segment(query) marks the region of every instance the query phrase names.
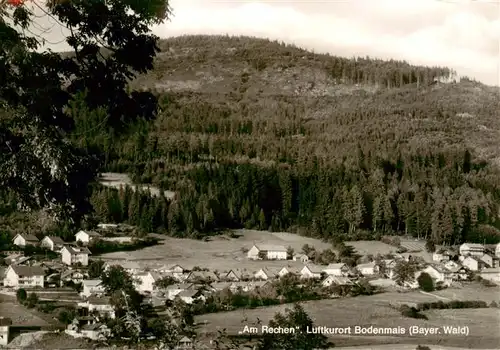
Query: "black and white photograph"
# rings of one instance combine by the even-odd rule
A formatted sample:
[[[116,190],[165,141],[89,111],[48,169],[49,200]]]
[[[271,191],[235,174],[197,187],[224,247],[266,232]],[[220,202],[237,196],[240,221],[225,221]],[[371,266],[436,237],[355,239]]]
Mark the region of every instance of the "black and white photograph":
[[[86,349],[121,350],[500,350],[500,0],[0,0],[0,349],[33,350]]]

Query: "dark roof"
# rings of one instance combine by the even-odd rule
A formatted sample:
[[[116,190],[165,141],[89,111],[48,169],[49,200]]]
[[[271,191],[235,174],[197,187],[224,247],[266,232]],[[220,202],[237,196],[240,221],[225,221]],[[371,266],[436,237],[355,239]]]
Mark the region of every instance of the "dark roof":
[[[99,323],[95,323],[93,324],[87,324],[81,327],[82,330],[97,330],[106,325]]]
[[[39,241],[37,237],[33,235],[29,234],[18,234],[22,237],[27,241],[39,242],[37,241]]]
[[[47,236],[44,238],[49,238],[53,243],[58,244],[65,244],[65,243],[60,237],[56,236]]]
[[[0,326],[8,326],[12,325],[12,320],[9,318],[0,317]]]
[[[29,266],[15,265],[11,265],[12,269],[16,272],[17,275],[22,276],[43,276],[45,275],[45,271],[39,266]]]
[[[84,247],[75,247],[67,245],[65,245],[63,249],[65,248],[72,254],[91,254],[90,250],[88,248]]]

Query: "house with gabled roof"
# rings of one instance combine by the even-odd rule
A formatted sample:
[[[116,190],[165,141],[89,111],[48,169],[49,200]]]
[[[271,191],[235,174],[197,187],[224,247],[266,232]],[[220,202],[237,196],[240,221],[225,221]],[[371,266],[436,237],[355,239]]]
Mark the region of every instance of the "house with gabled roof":
[[[79,241],[84,244],[88,244],[92,241],[102,238],[101,234],[98,233],[94,231],[87,231],[79,230],[75,235],[75,241],[77,242]]]
[[[190,271],[184,279],[185,281],[193,283],[194,282],[200,281],[215,282],[219,281],[219,278],[214,272],[210,271]]]
[[[288,266],[284,266],[286,267],[281,268],[278,273],[279,277],[282,277],[286,275],[291,274],[295,275],[300,276],[301,272],[302,271],[298,268]]]
[[[260,280],[266,280],[275,279],[279,277],[278,272],[279,274],[279,270],[274,268],[269,268],[265,267],[267,268],[262,268],[259,270],[254,274],[254,278]]]
[[[165,294],[168,299],[173,300],[175,297],[177,295],[183,291],[188,290],[194,290],[197,288],[194,288],[194,284],[190,283],[179,283],[181,284],[176,284],[168,286],[165,290]]]
[[[292,258],[293,261],[297,261],[300,262],[305,263],[309,261],[309,257],[305,254],[299,253],[298,254],[294,254]]]
[[[230,289],[231,285],[231,282],[214,282],[216,283],[211,283],[210,286],[214,292],[218,292],[226,289]]]
[[[433,261],[438,263],[442,262],[449,261],[453,255],[452,253],[447,250],[443,248],[442,248],[434,252],[432,257]]]
[[[498,266],[498,260],[499,260],[495,255],[487,253],[485,253],[478,259],[483,262],[484,262],[486,268],[493,268]]]
[[[99,296],[105,293],[105,288],[103,284],[101,279],[90,279],[82,281],[82,292],[79,294],[83,297],[88,297],[92,295],[96,295]]]
[[[428,265],[427,267],[422,270],[417,272],[415,276],[416,280],[422,273],[426,273],[437,283],[441,282],[446,283],[451,283],[453,276],[452,272],[438,265]]]
[[[62,237],[54,236],[45,236],[42,240],[39,246],[49,249],[49,250],[59,252],[65,244],[65,242],[60,238]]]
[[[7,287],[25,288],[28,287],[39,287],[43,288],[44,284],[45,272],[43,268],[39,266],[30,266],[14,265],[10,265],[7,269],[4,274],[4,286]]]
[[[262,290],[268,287],[269,286],[271,286],[271,282],[267,281],[249,281],[247,285],[247,290],[249,291]]]
[[[319,266],[309,265],[305,265],[300,271],[300,277],[303,278],[314,278],[318,279],[322,277],[323,271]]]
[[[184,290],[177,294],[175,298],[178,298],[188,304],[191,304],[197,300],[205,300],[206,298],[203,292],[199,290]]]
[[[325,268],[323,270],[327,275],[340,276],[347,276],[349,272],[349,267],[344,263],[334,263],[330,264]]]
[[[279,245],[273,245],[261,244],[257,245],[255,244],[248,250],[247,255],[248,259],[257,260],[265,259],[270,260],[287,260],[288,256],[287,249],[285,246]]]
[[[356,270],[364,276],[371,276],[377,274],[379,271],[379,266],[375,263],[377,262],[372,261],[372,262],[362,264],[358,264],[356,267]]]
[[[31,234],[17,234],[13,239],[13,244],[19,247],[24,247],[29,245],[34,246],[38,245],[39,241],[37,237]]]
[[[462,261],[462,265],[471,271],[478,271],[486,267],[486,265],[479,257],[475,256],[468,256]]]
[[[459,249],[460,255],[464,256],[474,256],[479,257],[483,255],[485,250],[485,248],[482,244],[470,243],[465,243],[461,245]]]
[[[334,285],[353,285],[353,283],[348,277],[340,276],[328,275],[322,282],[322,286],[327,287]]]
[[[221,280],[228,281],[235,281],[233,282],[248,280],[252,277],[246,270],[232,269],[222,276]]]
[[[155,283],[160,280],[164,277],[163,275],[153,271],[145,271],[147,272],[138,273],[134,275],[134,286],[139,293],[152,293],[157,290]]]
[[[80,247],[65,245],[61,250],[61,258],[63,263],[67,265],[73,265],[80,264],[83,266],[88,266],[89,260],[89,256],[91,253],[89,249],[85,247]]]
[[[80,302],[76,305],[81,308],[87,309],[88,313],[97,312],[102,316],[107,317],[114,319],[115,317],[115,313],[114,308],[111,303],[109,297],[90,295],[86,301]]]
[[[123,260],[125,261],[106,262],[103,266],[104,271],[108,271],[109,270],[111,266],[120,266],[128,273],[132,275],[134,275],[143,271],[143,270],[140,264],[135,261],[129,260]]]

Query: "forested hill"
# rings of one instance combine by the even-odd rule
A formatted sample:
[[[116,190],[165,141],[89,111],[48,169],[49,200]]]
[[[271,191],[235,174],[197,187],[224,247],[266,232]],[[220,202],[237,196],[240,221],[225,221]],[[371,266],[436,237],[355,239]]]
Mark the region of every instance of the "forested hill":
[[[499,93],[497,89],[466,79],[456,82],[454,72],[447,68],[412,66],[405,62],[376,60],[368,58],[349,59],[312,53],[289,45],[250,37],[186,36],[163,41],[153,72],[134,81],[133,86],[157,91],[161,102],[161,110],[156,120],[133,125],[127,137],[118,139],[98,127],[103,115],[79,113],[78,143],[101,146],[106,153],[106,171],[130,172],[136,181],[153,183],[178,192],[178,196],[171,204],[160,199],[152,203],[129,198],[123,193],[112,200],[95,202],[100,215],[107,219],[137,221],[141,210],[146,228],[181,236],[203,234],[222,227],[247,227],[298,231],[327,238],[356,238],[393,232],[433,238],[438,242],[457,243],[466,240],[498,240],[500,192],[500,175],[494,163],[498,163],[500,144]]]

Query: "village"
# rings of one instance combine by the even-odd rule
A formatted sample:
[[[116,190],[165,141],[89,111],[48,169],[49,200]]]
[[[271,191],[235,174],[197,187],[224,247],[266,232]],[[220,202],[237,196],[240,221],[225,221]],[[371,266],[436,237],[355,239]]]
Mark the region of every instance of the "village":
[[[40,300],[53,300],[64,301],[76,307],[78,313],[63,332],[75,338],[85,338],[95,341],[106,339],[111,331],[102,320],[115,318],[115,311],[101,279],[89,276],[89,266],[96,261],[101,262],[103,271],[107,271],[114,266],[119,266],[133,277],[135,289],[145,297],[144,301],[159,309],[172,302],[179,301],[188,305],[202,305],[214,295],[226,291],[233,293],[260,293],[287,276],[294,276],[300,281],[314,281],[314,285],[323,291],[322,298],[340,298],[347,295],[338,292],[365,282],[382,292],[387,288],[402,290],[419,289],[419,276],[425,273],[431,277],[436,288],[458,287],[474,280],[480,280],[492,285],[500,282],[500,244],[488,245],[465,243],[455,249],[439,247],[432,253],[432,261],[426,261],[410,252],[373,256],[358,256],[355,264],[336,262],[323,265],[313,263],[311,247],[304,247],[303,252],[295,252],[289,247],[256,243],[249,247],[242,247],[248,261],[258,262],[261,267],[253,270],[229,266],[227,270],[217,271],[199,267],[184,267],[181,260],[176,264],[164,265],[149,261],[140,263],[132,260],[106,262],[93,255],[88,247],[94,242],[109,239],[97,232],[81,230],[75,234],[75,242],[65,242],[59,237],[47,236],[40,240],[31,234],[19,234],[13,238],[13,245],[19,247],[17,251],[4,252],[6,268],[0,268],[1,294],[14,295],[21,289],[37,294]],[[35,259],[23,253],[28,247],[37,247],[53,253],[55,258]],[[1,345],[7,345],[11,339],[9,328],[13,324],[11,319],[3,317],[1,321]],[[417,268],[412,276],[404,278],[398,275],[398,265],[413,262]],[[179,340],[178,349],[195,348],[192,338],[184,337]],[[100,229],[112,229],[117,225],[100,225]],[[67,286],[80,286],[77,291]],[[266,262],[273,262],[272,266],[267,266]]]

